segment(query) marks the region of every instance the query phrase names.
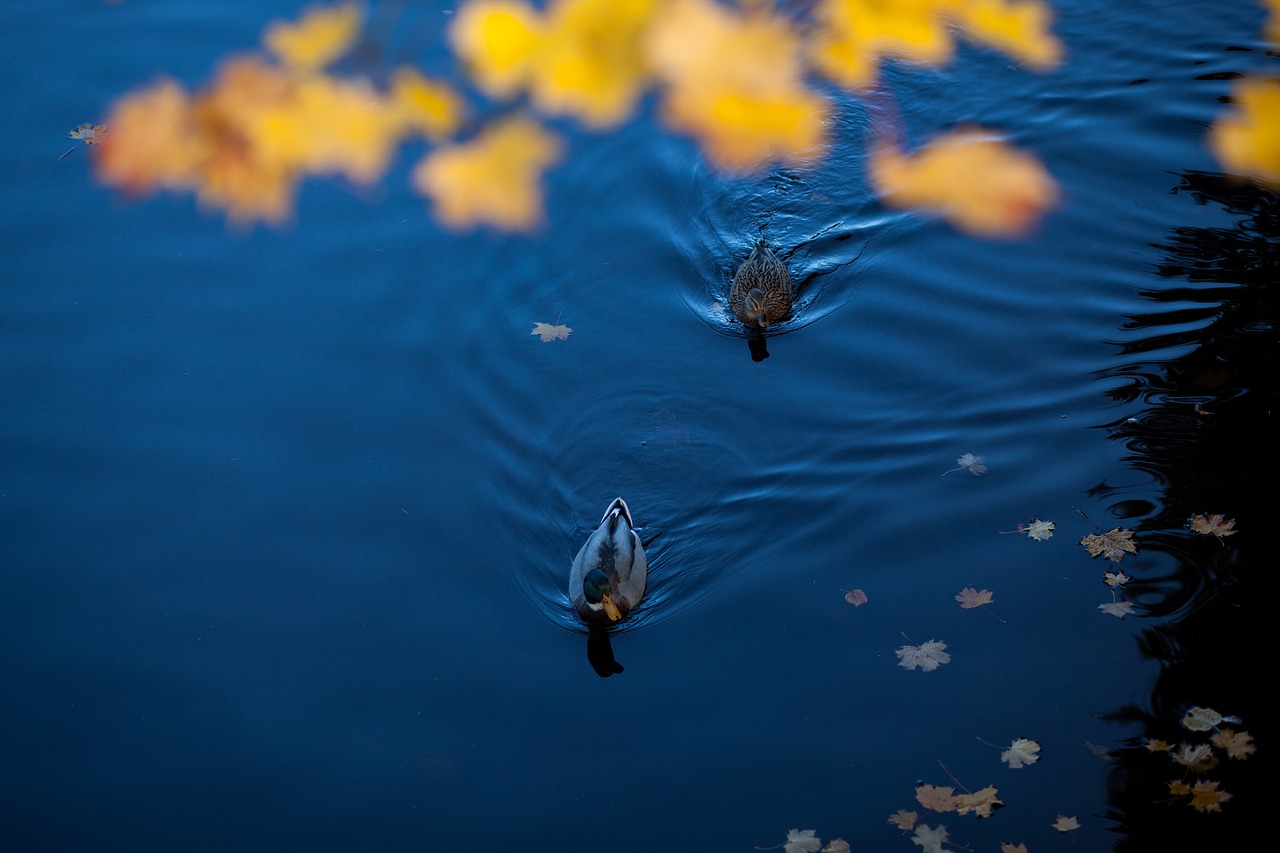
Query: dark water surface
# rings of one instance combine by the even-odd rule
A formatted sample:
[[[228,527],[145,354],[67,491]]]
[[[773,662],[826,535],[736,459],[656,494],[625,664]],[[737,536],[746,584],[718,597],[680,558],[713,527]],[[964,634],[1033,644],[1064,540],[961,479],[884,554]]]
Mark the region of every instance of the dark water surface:
[[[879,206],[861,178],[864,110],[848,103],[824,168],[725,181],[700,164],[691,146],[642,122],[610,137],[573,136],[574,156],[549,179],[549,225],[536,239],[442,232],[405,187],[408,162],[367,198],[332,184],[308,184],[292,227],[237,235],[183,197],[126,205],[90,181],[84,150],[58,162],[69,128],[101,117],[112,98],[164,71],[195,85],[223,55],[252,46],[266,20],[299,10],[289,2],[10,3],[2,8],[6,271],[0,291],[0,674],[1,678],[0,850],[746,850],[778,844],[794,826],[849,840],[855,850],[919,850],[885,818],[915,804],[915,785],[997,787],[1006,806],[989,820],[924,813],[963,850],[1174,849],[1199,837],[1231,841],[1259,821],[1268,743],[1255,675],[1225,663],[1262,635],[1256,605],[1274,491],[1276,198],[1222,182],[1204,140],[1235,73],[1277,67],[1257,39],[1264,15],[1253,3],[1079,2],[1057,5],[1069,62],[1045,76],[968,47],[953,71],[888,73],[913,139],[970,121],[998,127],[1044,159],[1064,198],[1030,239],[991,243]],[[623,674],[597,678],[564,591],[572,557],[612,497],[625,496],[650,547],[650,594],[611,642]],[[1260,745],[1251,763],[1211,773],[1235,798],[1214,816],[1163,803],[1176,768],[1136,747],[1144,737],[1186,738],[1176,722],[1191,704],[1240,715]],[[723,306],[728,279],[762,229],[805,283],[799,309],[758,364]],[[1097,610],[1112,597],[1078,539],[1094,530],[1133,527],[1142,549],[1123,563],[1137,609],[1122,621]],[[944,640],[953,660],[930,674],[897,667],[897,647]],[[1221,543],[1182,531],[1193,511],[1235,516],[1241,533]],[[1009,771],[998,750],[1021,736],[1044,745],[1038,765]],[[410,32],[433,45],[446,17],[424,3]],[[1043,543],[1005,532],[1034,517],[1056,521],[1058,534]],[[966,585],[994,590],[993,606],[963,611],[953,598]],[[543,344],[528,330],[557,319],[575,330],[567,341]],[[985,456],[988,474],[945,473],[964,452]],[[1049,828],[1059,814],[1080,819],[1073,834]],[[857,586],[871,599],[856,610],[842,596]]]

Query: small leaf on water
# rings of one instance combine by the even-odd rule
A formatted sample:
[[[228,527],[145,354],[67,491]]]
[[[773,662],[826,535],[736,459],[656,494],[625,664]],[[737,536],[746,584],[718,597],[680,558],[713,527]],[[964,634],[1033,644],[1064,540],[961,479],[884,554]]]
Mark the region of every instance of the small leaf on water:
[[[895,814],[890,815],[887,822],[895,826],[904,831],[909,831],[914,827],[918,817],[918,812],[899,809]]]
[[[1042,541],[1052,537],[1055,527],[1055,523],[1050,521],[1044,521],[1034,518],[1026,524],[1019,523],[1017,528],[1018,532],[1026,533],[1031,539],[1038,541]]]
[[[1233,535],[1237,532],[1234,528],[1235,519],[1226,519],[1224,515],[1215,513],[1206,515],[1192,515],[1188,521],[1191,532],[1203,535],[1214,535],[1220,539],[1229,535]]]
[[[93,125],[85,123],[80,125],[75,129],[69,132],[69,138],[79,140],[83,142],[87,145],[94,145],[100,143],[108,132],[108,128],[105,124]]]
[[[922,824],[915,829],[912,842],[922,848],[922,853],[943,853],[944,849],[942,845],[948,841],[948,832],[945,826],[940,825],[934,829],[924,824]]]
[[[945,652],[947,643],[931,640],[918,646],[912,645],[906,645],[896,651],[900,666],[909,669],[919,668],[926,672],[935,670],[940,666],[950,661],[950,655]]]
[[[1060,814],[1051,826],[1055,829],[1061,832],[1069,832],[1080,828],[1079,822],[1075,816],[1070,817]]]
[[[1190,709],[1182,720],[1183,726],[1193,731],[1208,731],[1218,726],[1223,720],[1223,716],[1214,709],[1200,706],[1195,706]]]
[[[1132,578],[1126,575],[1122,572],[1104,572],[1104,583],[1113,588],[1123,587]]]
[[[867,595],[860,589],[855,589],[846,593],[844,597],[845,601],[854,606],[860,606],[868,601]]]
[[[816,838],[814,830],[799,830],[794,828],[788,832],[787,839],[783,847],[785,853],[819,853],[822,845],[820,839]]]
[[[1010,748],[1001,753],[1001,761],[1007,763],[1011,769],[1019,769],[1024,766],[1028,766],[1038,761],[1040,757],[1039,752],[1041,747],[1038,742],[1024,738],[1019,738],[1012,741]]]
[[[955,596],[955,600],[959,602],[962,609],[971,609],[984,605],[993,603],[992,591],[986,589],[979,591],[971,587],[967,587]]]
[[[542,322],[537,322],[533,328],[531,334],[539,335],[543,342],[548,342],[556,340],[566,340],[572,331],[572,329],[566,325],[555,325]]]
[[[1098,605],[1098,609],[1104,613],[1123,619],[1125,615],[1129,613],[1134,606],[1132,602],[1123,601]]]
[[[1088,551],[1091,557],[1102,555],[1111,561],[1119,562],[1126,553],[1136,553],[1137,549],[1136,543],[1132,541],[1132,531],[1115,528],[1105,534],[1091,534],[1084,537],[1080,542]]]

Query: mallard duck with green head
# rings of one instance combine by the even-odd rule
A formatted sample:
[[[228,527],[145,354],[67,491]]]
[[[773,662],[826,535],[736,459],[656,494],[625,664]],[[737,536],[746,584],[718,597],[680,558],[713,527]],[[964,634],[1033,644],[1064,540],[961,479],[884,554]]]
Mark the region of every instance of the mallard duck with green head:
[[[747,260],[738,268],[730,290],[729,309],[747,328],[756,328],[762,331],[770,325],[783,319],[791,312],[793,301],[792,283],[787,267],[768,247],[765,240],[760,238]]]
[[[619,497],[610,503],[599,525],[579,551],[573,562],[569,585],[569,596],[578,615],[588,624],[618,622],[639,604],[645,593],[647,574],[647,561],[639,536],[635,533],[632,517],[625,501]]]

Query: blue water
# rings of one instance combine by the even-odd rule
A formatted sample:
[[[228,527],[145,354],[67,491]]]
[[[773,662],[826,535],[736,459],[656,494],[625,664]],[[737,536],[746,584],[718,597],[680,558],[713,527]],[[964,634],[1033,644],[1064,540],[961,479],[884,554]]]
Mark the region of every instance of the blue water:
[[[12,3],[1,12],[5,269],[0,296],[0,652],[1,702],[0,850],[747,850],[779,844],[793,826],[848,840],[855,850],[918,850],[886,817],[913,807],[916,784],[997,786],[1006,807],[989,820],[922,813],[967,849],[1098,850],[1143,839],[1118,816],[1113,766],[1087,747],[1132,748],[1149,730],[1126,707],[1176,722],[1185,708],[1160,692],[1164,660],[1141,641],[1174,614],[1155,607],[1201,543],[1145,548],[1121,567],[1149,586],[1125,621],[1097,612],[1110,595],[1078,539],[1101,529],[1217,510],[1243,518],[1228,561],[1249,561],[1245,516],[1270,517],[1227,487],[1206,507],[1122,432],[1160,400],[1128,390],[1191,352],[1217,316],[1216,305],[1146,327],[1173,229],[1233,229],[1242,216],[1174,189],[1185,172],[1216,172],[1204,138],[1235,73],[1276,67],[1257,42],[1263,13],[1251,4],[1073,2],[1057,6],[1069,62],[1045,76],[969,47],[950,71],[888,73],[913,140],[971,121],[999,127],[1046,162],[1064,198],[1028,240],[981,241],[919,216],[883,210],[861,179],[865,108],[850,100],[838,114],[825,167],[730,181],[701,165],[693,146],[644,120],[610,136],[568,133],[575,153],[549,178],[547,226],[533,238],[442,231],[406,187],[407,157],[377,192],[308,183],[290,226],[237,234],[186,197],[129,203],[93,183],[85,150],[59,161],[70,128],[102,118],[112,98],[165,72],[194,86],[227,54],[253,46],[265,21],[298,12],[290,2]],[[565,593],[570,562],[609,500],[625,497],[650,548],[650,594],[611,641],[623,674],[598,678]],[[729,279],[762,229],[804,285],[797,313],[756,362],[722,305]],[[438,67],[444,14],[422,3],[399,51]],[[898,667],[895,648],[945,640],[953,661],[931,674]],[[1044,745],[1038,765],[1011,772],[995,750],[1022,736]],[[965,586],[993,589],[995,614],[960,609],[953,597]],[[1216,820],[1226,840],[1249,812],[1247,789]],[[1035,516],[1058,524],[1048,542],[1006,533]],[[539,342],[532,324],[557,321],[574,328],[568,341]],[[964,452],[984,455],[989,473],[947,472]],[[1210,407],[1245,393],[1239,382],[1194,398]],[[1049,828],[1059,814],[1078,816],[1082,829],[1063,835]],[[857,586],[871,599],[855,610],[842,597]]]

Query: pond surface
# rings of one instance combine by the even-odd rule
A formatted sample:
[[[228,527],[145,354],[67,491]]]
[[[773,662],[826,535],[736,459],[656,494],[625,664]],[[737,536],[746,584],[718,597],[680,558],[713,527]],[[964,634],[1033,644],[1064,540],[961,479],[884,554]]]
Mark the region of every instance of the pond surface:
[[[291,227],[237,234],[185,197],[126,204],[92,182],[83,149],[58,162],[69,128],[102,118],[111,99],[164,71],[193,86],[226,54],[253,46],[265,21],[299,10],[288,2],[14,3],[4,6],[5,279],[0,295],[0,504],[3,725],[0,826],[8,850],[750,850],[778,845],[794,827],[873,851],[919,850],[887,817],[913,808],[965,850],[1187,850],[1192,839],[1242,839],[1259,820],[1269,745],[1245,648],[1262,641],[1258,572],[1276,566],[1262,535],[1274,521],[1276,198],[1222,181],[1204,140],[1234,74],[1270,68],[1253,3],[1071,2],[1056,7],[1069,62],[1043,76],[971,47],[943,74],[893,69],[888,76],[913,140],[968,121],[996,127],[1046,162],[1064,198],[1029,239],[979,241],[923,217],[883,210],[862,180],[863,108],[845,105],[824,167],[728,181],[704,167],[690,144],[643,120],[614,135],[570,134],[574,155],[549,178],[549,225],[535,238],[443,232],[405,187],[409,158],[376,193],[309,183]],[[627,499],[650,553],[650,594],[610,639],[621,675],[597,677],[565,592],[570,562],[611,498]],[[1260,752],[1210,774],[1235,796],[1215,815],[1164,802],[1181,769],[1139,747],[1145,737],[1187,740],[1177,721],[1194,704],[1241,716]],[[729,279],[760,233],[786,254],[801,302],[758,362],[723,306]],[[914,798],[916,785],[996,788],[1006,807],[987,820],[922,811]],[[1117,525],[1135,530],[1140,550],[1118,565],[1090,559],[1078,540]],[[932,673],[902,668],[896,649],[942,640],[952,660]],[[1239,535],[1220,541],[1187,533],[1185,518],[1208,511],[1237,518]],[[1102,573],[1118,567],[1135,578],[1124,620],[1098,611],[1113,599]],[[999,753],[1023,736],[1043,745],[1038,764],[1010,771]],[[415,27],[436,67],[443,16],[427,4]],[[967,586],[994,591],[992,605],[962,610],[954,597]],[[572,326],[568,340],[543,343],[529,331],[537,321]],[[1015,530],[1035,517],[1056,522],[1053,538],[1035,542]],[[987,473],[952,470],[967,452],[984,457]],[[1051,829],[1059,814],[1078,818],[1079,831]]]

